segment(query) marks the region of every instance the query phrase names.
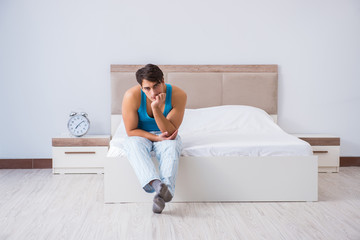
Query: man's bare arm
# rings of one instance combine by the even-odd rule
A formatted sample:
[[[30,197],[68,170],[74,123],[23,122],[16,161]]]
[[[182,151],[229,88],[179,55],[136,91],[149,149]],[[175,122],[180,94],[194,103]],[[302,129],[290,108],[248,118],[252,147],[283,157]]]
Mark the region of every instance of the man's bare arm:
[[[174,86],[175,91],[173,95],[173,108],[166,117],[162,113],[160,108],[155,105],[154,108],[152,105],[153,114],[156,122],[161,132],[168,132],[168,134],[172,134],[173,133],[179,128],[181,123],[183,119],[185,108],[187,97],[185,92],[184,92],[180,89]]]

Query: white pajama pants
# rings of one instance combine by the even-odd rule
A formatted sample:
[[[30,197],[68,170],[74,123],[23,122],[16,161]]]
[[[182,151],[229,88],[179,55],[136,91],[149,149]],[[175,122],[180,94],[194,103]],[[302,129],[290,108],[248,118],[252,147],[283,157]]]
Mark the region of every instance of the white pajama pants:
[[[180,136],[178,135],[175,140],[167,140],[156,142],[151,141],[146,138],[135,136],[128,137],[124,143],[124,148],[128,159],[135,172],[136,175],[141,185],[145,191],[151,193],[155,191],[153,187],[148,183],[155,179],[159,179],[168,186],[170,192],[174,197],[175,188],[175,184],[178,167],[179,159],[181,152],[181,147],[182,145]],[[153,151],[159,163],[159,174],[157,171],[151,157],[151,151]],[[158,135],[162,132],[150,132]]]

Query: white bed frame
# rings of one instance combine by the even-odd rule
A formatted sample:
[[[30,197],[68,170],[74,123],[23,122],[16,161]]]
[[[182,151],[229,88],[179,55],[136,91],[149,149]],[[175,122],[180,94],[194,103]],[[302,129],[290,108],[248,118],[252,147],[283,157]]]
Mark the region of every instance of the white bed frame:
[[[316,156],[297,156],[245,157],[180,157],[175,194],[172,202],[247,201],[318,201],[318,162]],[[153,194],[146,193],[141,187],[130,164],[125,157],[106,157],[104,167],[104,203],[151,202],[153,198]],[[159,66],[164,72],[166,81],[179,86],[179,82],[175,81],[177,77],[185,79],[189,76],[189,71],[194,72],[196,77],[202,79],[198,72],[205,73],[205,77],[209,77],[209,73],[222,74],[221,81],[226,83],[226,72],[233,77],[234,72],[243,74],[252,81],[246,73],[259,73],[266,82],[268,78],[264,71],[269,66],[275,67],[276,73],[276,103],[275,112],[266,107],[262,107],[277,120],[277,65],[235,65],[219,66]],[[128,76],[131,80],[133,86],[135,81],[133,73],[142,66],[134,65],[112,65],[112,94],[120,92],[114,89],[114,80],[129,81]],[[113,135],[120,121],[120,112],[114,108],[114,100],[118,106],[119,99],[112,98],[112,109],[111,126]],[[233,104],[241,104],[244,100],[228,103],[225,96],[221,102],[212,105]],[[187,90],[190,106],[194,102],[190,96]],[[174,73],[175,80],[171,81],[170,73]],[[122,89],[122,94],[130,85],[124,84],[126,89]],[[267,105],[269,101],[260,93]],[[251,104],[245,104],[259,107],[259,103]],[[153,159],[155,166],[158,160]],[[226,90],[226,86],[221,88]],[[232,85],[234,82],[229,81]]]

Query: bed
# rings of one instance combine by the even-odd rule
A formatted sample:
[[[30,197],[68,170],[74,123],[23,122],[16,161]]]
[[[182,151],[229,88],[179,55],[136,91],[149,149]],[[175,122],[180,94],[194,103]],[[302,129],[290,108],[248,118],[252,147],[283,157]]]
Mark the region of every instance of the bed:
[[[306,143],[284,132],[277,125],[277,109],[278,69],[277,65],[159,65],[164,73],[165,82],[178,86],[186,91],[188,99],[183,123],[179,130],[183,143],[184,149],[179,163],[174,202],[241,201],[318,201],[317,157],[312,155],[311,147]],[[127,159],[121,151],[121,136],[125,136],[121,115],[122,97],[126,90],[136,84],[135,73],[143,65],[111,65],[111,132],[113,136],[108,154],[104,162],[104,203],[151,202],[153,197],[142,189]],[[215,142],[213,140],[222,138],[227,141]],[[236,129],[226,127],[238,125]],[[209,119],[207,124],[204,119]]]

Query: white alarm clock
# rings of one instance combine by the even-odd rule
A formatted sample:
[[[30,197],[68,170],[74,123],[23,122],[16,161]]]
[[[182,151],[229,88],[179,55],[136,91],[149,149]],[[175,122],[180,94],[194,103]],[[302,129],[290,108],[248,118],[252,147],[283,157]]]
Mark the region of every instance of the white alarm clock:
[[[86,134],[88,131],[90,127],[90,122],[88,118],[86,113],[79,113],[73,112],[70,114],[70,118],[67,125],[69,132],[73,135],[77,137],[80,137]]]

